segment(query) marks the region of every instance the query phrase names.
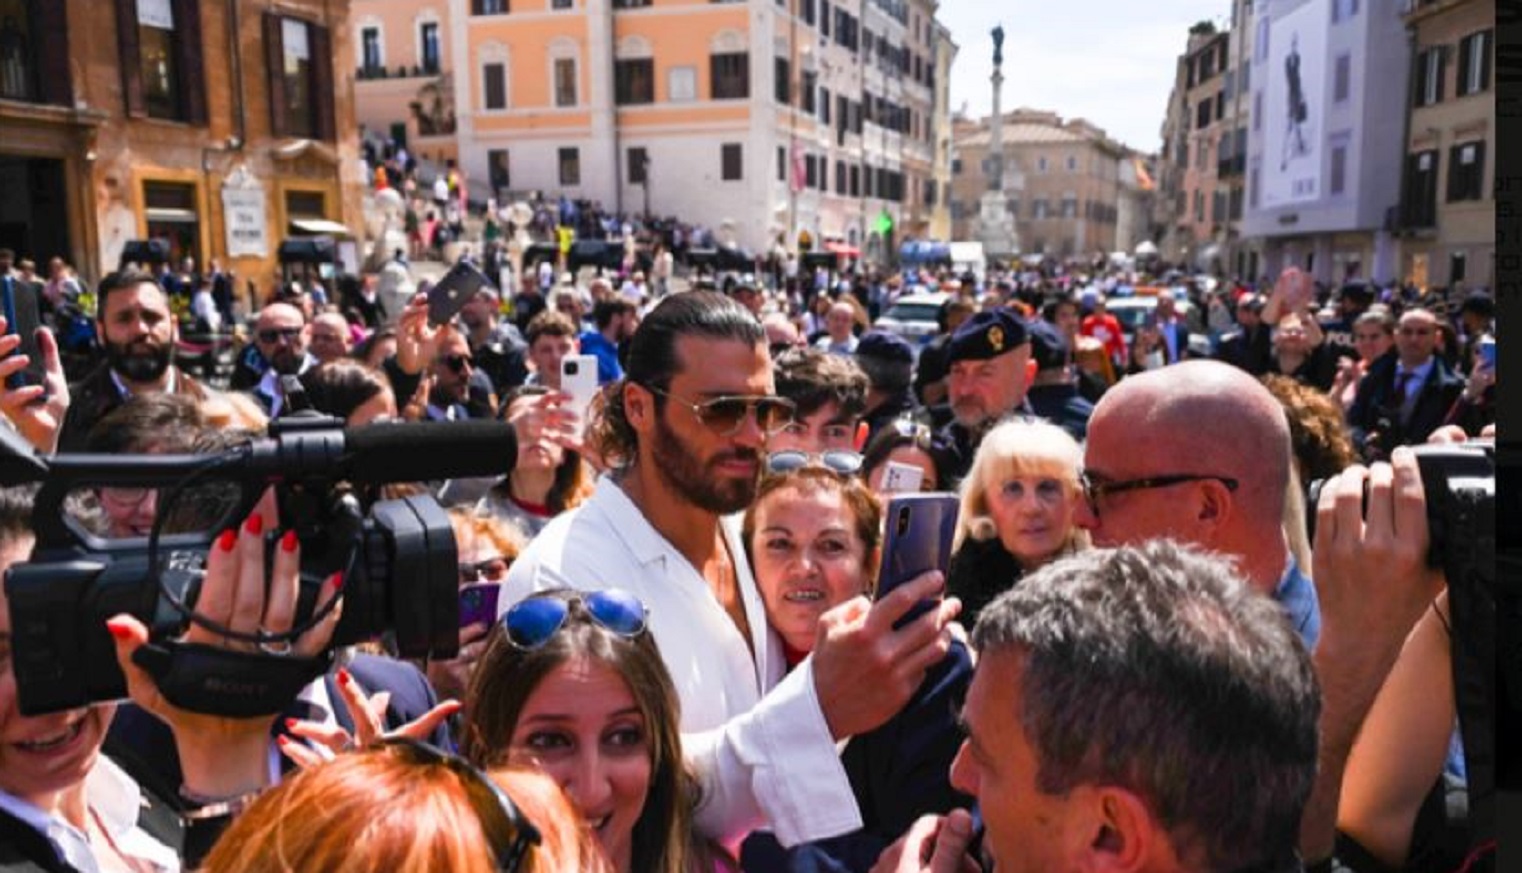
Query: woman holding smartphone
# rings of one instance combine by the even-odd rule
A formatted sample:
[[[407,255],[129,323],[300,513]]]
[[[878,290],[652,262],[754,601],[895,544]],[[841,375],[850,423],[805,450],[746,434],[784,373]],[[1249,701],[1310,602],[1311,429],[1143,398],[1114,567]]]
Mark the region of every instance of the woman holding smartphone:
[[[851,598],[874,593],[882,536],[882,507],[874,493],[856,476],[839,473],[818,464],[764,477],[757,499],[744,517],[743,536],[770,623],[782,639],[789,667],[798,665],[813,649],[821,615]],[[954,702],[961,700],[972,677],[968,649],[955,641],[945,660],[929,669],[921,686],[903,709],[881,727],[848,740],[841,757],[865,824],[852,834],[784,849],[768,831],[755,832],[743,843],[741,861],[746,871],[869,870],[882,852],[920,816],[970,804],[970,799],[954,791],[949,784],[949,767],[961,740],[954,718]]]

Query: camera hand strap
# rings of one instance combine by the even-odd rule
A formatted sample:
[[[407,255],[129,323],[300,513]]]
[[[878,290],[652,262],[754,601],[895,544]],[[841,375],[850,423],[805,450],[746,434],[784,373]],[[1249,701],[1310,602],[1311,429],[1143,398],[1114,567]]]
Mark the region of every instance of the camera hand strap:
[[[161,693],[173,705],[192,712],[239,718],[274,716],[290,704],[307,684],[325,673],[332,663],[332,651],[310,658],[235,651],[201,644],[166,641],[146,644],[134,653],[133,660],[153,677]]]

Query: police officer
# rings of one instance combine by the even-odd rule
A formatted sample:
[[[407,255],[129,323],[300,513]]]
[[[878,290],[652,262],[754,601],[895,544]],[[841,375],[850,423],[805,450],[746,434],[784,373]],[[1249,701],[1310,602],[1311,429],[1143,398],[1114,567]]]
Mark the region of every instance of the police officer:
[[[976,314],[961,324],[952,335],[948,347],[947,399],[954,419],[939,433],[948,451],[951,477],[958,480],[967,472],[984,433],[1005,416],[1017,413],[1034,414],[1026,398],[1028,382],[1027,367],[1031,357],[1031,346],[1025,322],[1011,310],[1001,308]]]

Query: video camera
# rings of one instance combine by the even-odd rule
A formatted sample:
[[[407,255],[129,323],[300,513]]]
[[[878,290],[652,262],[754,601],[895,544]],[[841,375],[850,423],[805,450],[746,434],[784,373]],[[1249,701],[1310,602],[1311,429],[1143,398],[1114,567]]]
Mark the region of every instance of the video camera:
[[[1467,784],[1471,845],[1480,845],[1495,835],[1494,800],[1498,772],[1496,746],[1497,724],[1515,724],[1522,709],[1522,675],[1515,647],[1498,661],[1497,616],[1512,625],[1522,613],[1522,585],[1515,573],[1497,577],[1496,484],[1498,466],[1514,475],[1521,458],[1516,446],[1477,442],[1455,444],[1413,446],[1422,478],[1429,529],[1428,566],[1444,571],[1447,584],[1451,631],[1450,644],[1455,701],[1459,714],[1468,778]],[[1308,521],[1314,538],[1314,510],[1324,481],[1315,481],[1309,486]],[[1504,684],[1503,695],[1497,699],[1497,666]]]
[[[171,703],[191,711],[239,717],[273,714],[331,665],[333,649],[391,632],[402,657],[454,657],[458,647],[457,551],[450,519],[430,495],[377,500],[377,485],[506,473],[515,462],[513,427],[502,422],[388,423],[345,429],[340,420],[308,412],[272,421],[268,435],[217,453],[193,455],[38,455],[9,428],[0,427],[0,485],[42,482],[32,517],[36,543],[30,560],[7,571],[4,581],[12,623],[12,657],[20,711],[30,716],[125,697],[126,685],[105,620],[129,612],[149,626],[151,642],[135,655]],[[282,527],[296,532],[301,546],[300,589],[295,624],[288,633],[239,637],[193,611],[213,537],[243,520],[270,486],[275,487]],[[65,512],[78,486],[159,489],[157,518],[150,536],[106,541]],[[321,583],[338,571],[344,574],[342,612],[331,645],[318,659],[273,654],[267,644],[289,643],[321,620],[333,606],[317,607]],[[215,523],[195,532],[163,534],[164,522],[188,488],[201,488],[207,482],[235,493]],[[176,641],[191,623],[260,646],[261,652],[245,652]],[[277,532],[269,531],[265,543],[272,550]]]

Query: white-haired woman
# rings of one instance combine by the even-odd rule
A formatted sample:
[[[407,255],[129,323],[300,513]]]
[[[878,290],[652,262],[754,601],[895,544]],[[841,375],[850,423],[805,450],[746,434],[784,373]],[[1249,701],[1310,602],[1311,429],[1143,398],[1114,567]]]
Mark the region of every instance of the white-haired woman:
[[[1083,493],[1079,477],[1082,453],[1079,444],[1061,427],[1039,420],[1014,420],[997,425],[984,437],[961,487],[960,516],[946,592],[963,600],[962,622],[971,627],[982,607],[1027,574],[1062,554],[1087,546],[1087,534],[1074,525],[1073,516]]]

